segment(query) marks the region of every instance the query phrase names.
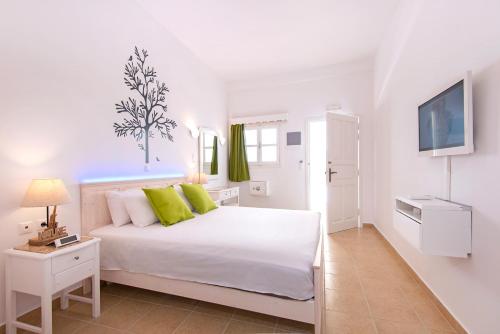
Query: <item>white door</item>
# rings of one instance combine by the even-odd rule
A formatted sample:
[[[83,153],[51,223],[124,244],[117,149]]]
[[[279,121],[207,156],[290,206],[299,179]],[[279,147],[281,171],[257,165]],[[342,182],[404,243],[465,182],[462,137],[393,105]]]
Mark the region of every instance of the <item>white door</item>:
[[[327,208],[328,232],[331,233],[347,229],[353,228],[358,226],[358,218],[359,214],[358,205],[358,118],[354,116],[337,113],[333,113],[327,112],[327,162],[326,166],[327,190]]]

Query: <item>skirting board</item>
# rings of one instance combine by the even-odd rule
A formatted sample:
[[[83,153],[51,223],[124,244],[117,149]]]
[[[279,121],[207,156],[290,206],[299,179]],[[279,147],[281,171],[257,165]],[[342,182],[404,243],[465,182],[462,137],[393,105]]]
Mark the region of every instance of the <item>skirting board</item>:
[[[365,228],[373,228],[383,237],[384,241],[389,249],[394,252],[403,259],[406,268],[412,277],[426,292],[430,296],[434,303],[442,314],[458,334],[466,334],[468,333],[456,318],[452,314],[440,300],[437,296],[429,287],[397,249],[396,247],[392,245],[383,232],[374,224],[367,225],[366,223]]]

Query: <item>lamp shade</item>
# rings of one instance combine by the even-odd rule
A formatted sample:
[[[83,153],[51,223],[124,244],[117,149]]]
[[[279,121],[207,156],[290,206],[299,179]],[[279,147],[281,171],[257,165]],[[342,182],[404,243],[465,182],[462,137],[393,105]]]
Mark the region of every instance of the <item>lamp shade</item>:
[[[204,173],[198,173],[197,172],[190,174],[188,177],[188,182],[194,183],[197,184],[206,184],[208,183],[208,179],[206,174]]]
[[[70,197],[61,179],[33,179],[26,193],[22,203],[22,207],[38,207],[51,206],[63,204],[70,202]]]

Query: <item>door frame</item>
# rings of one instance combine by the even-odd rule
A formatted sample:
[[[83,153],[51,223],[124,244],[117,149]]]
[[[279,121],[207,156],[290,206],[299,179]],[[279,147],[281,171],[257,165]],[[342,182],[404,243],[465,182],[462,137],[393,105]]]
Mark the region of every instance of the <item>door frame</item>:
[[[324,121],[326,127],[326,112],[323,116],[318,116],[306,117],[305,134],[305,163],[306,171],[305,175],[306,191],[306,207],[309,211],[311,206],[309,193],[310,195],[310,167],[309,163],[310,157],[310,150],[309,143],[310,145],[309,132],[310,132],[309,125],[310,121]],[[325,181],[326,184],[326,178]],[[326,156],[326,151],[325,154]]]
[[[360,127],[362,116],[355,113],[345,112],[341,110],[336,110],[332,111],[326,111],[325,116],[326,120],[326,113],[336,114],[340,115],[349,116],[354,116],[357,120],[357,147],[358,145],[357,151],[358,155],[357,160],[357,180],[358,178],[357,187],[358,187],[357,192],[357,227],[360,228],[362,227],[361,216],[361,169],[360,148],[361,148],[360,144],[361,130],[360,132],[361,127]],[[327,233],[330,234],[341,231],[343,230],[336,231],[330,228],[330,225],[327,216],[327,223],[326,221],[327,229]],[[328,213],[328,207],[327,209],[327,215]],[[325,170],[327,167],[325,165]]]

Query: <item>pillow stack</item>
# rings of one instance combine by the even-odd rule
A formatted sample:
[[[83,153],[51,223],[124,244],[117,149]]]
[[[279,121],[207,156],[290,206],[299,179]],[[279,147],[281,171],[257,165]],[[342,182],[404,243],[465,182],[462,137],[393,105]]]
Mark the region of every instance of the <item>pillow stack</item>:
[[[200,184],[183,184],[165,188],[137,189],[133,189],[125,191],[110,191],[105,194],[107,199],[109,209],[114,226],[118,227],[132,222],[135,226],[144,227],[160,221],[163,226],[169,226],[182,221],[194,218],[193,211],[203,214],[218,207],[208,193]]]

